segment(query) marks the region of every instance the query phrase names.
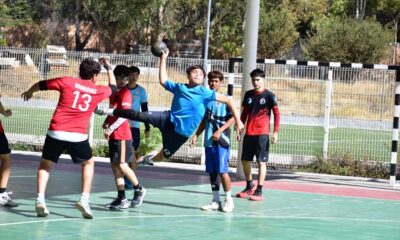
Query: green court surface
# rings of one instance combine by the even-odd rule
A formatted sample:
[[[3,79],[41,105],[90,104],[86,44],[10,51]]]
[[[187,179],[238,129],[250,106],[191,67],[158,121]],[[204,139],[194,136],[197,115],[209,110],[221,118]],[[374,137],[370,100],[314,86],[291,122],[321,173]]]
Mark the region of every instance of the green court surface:
[[[278,175],[268,178],[264,188],[264,202],[254,202],[244,199],[234,198],[235,208],[231,213],[201,211],[199,207],[211,201],[211,196],[208,176],[202,171],[187,170],[157,166],[141,166],[137,171],[140,181],[147,189],[147,194],[143,204],[137,208],[119,211],[110,211],[103,206],[112,201],[116,194],[112,173],[108,163],[96,163],[95,176],[91,197],[91,205],[94,216],[93,220],[83,219],[79,211],[74,208],[74,203],[80,198],[80,166],[72,164],[70,160],[64,159],[52,169],[46,197],[50,215],[45,218],[38,218],[33,208],[36,195],[36,169],[40,158],[36,156],[13,155],[14,163],[12,176],[8,189],[15,192],[12,196],[19,205],[15,208],[0,207],[0,239],[178,239],[353,239],[400,239],[400,190],[375,187],[338,186],[333,183],[328,184],[320,182],[308,183],[295,178],[287,179]],[[244,183],[236,181],[233,177],[233,194],[241,190]],[[356,197],[357,193],[369,193],[361,197]],[[131,199],[132,190],[128,190],[128,195]]]

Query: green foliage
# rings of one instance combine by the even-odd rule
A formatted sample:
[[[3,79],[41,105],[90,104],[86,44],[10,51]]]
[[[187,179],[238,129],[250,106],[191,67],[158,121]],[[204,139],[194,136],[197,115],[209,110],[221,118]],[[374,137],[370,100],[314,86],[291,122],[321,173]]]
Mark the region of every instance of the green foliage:
[[[10,143],[10,147],[12,150],[23,151],[38,152],[42,151],[42,146],[40,145],[29,144],[22,142],[17,142],[13,144]]]
[[[289,50],[290,50],[294,43],[298,37],[298,32],[296,32],[295,19],[290,15],[288,11],[279,9],[273,9],[268,11],[265,9],[260,10],[259,37],[258,43],[259,45],[258,50],[259,48],[258,54],[260,58],[279,58]]]
[[[109,150],[108,145],[99,145],[101,144],[93,146],[92,147],[92,152],[93,156],[102,157],[109,157]]]
[[[140,146],[138,150],[138,155],[143,156],[147,155],[150,152],[159,148],[162,144],[162,138],[161,134],[159,130],[155,128],[152,128],[151,131],[151,135],[149,138],[145,138],[143,133],[142,135],[141,133],[141,139]]]
[[[385,165],[380,162],[357,161],[353,159],[349,154],[345,154],[342,156],[338,156],[324,160],[322,157],[317,158],[310,164],[304,167],[300,167],[299,170],[307,170],[315,173],[326,174],[340,175],[347,176],[354,176],[372,178],[377,178],[386,179],[390,177],[390,172],[389,165]]]
[[[389,56],[388,55],[387,48],[389,47],[391,40],[391,33],[386,27],[382,27],[377,21],[371,19],[360,21],[348,18],[328,18],[316,25],[315,33],[311,33],[309,38],[304,42],[302,47],[305,52],[306,56],[309,60],[324,61],[352,62],[369,63],[377,63]]]

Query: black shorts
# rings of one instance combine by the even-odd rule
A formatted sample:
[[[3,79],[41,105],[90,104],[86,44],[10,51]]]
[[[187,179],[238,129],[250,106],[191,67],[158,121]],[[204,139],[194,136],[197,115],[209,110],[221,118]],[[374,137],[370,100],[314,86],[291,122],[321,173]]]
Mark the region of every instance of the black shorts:
[[[133,161],[135,152],[133,147],[132,144],[132,140],[109,140],[109,150],[110,162],[113,163],[119,164],[120,163],[130,163]]]
[[[9,154],[11,151],[9,147],[8,141],[4,132],[2,133],[0,133],[0,154]]]
[[[151,125],[160,129],[162,135],[163,149],[163,154],[165,158],[169,158],[171,156],[186,142],[189,137],[184,136],[176,132],[173,124],[170,120],[170,111],[165,111],[161,112],[143,112],[143,114],[147,115],[148,121]]]
[[[92,157],[92,151],[88,140],[80,142],[71,142],[60,140],[55,139],[47,135],[45,141],[42,154],[42,158],[52,161],[52,162],[57,163],[60,156],[64,151],[70,155],[74,163],[81,163],[91,159]]]
[[[256,156],[257,163],[258,162],[268,162],[269,154],[269,135],[257,135],[253,136],[245,135],[243,141],[243,146],[242,155],[241,159],[247,161],[253,161],[254,156]]]
[[[135,151],[137,151],[140,145],[140,128],[131,127],[130,130],[131,128],[132,138],[132,144]]]

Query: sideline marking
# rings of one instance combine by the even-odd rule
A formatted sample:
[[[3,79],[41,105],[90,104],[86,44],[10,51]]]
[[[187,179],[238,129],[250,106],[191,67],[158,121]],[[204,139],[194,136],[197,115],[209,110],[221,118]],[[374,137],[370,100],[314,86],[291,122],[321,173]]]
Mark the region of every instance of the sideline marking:
[[[229,215],[158,215],[156,216],[130,216],[108,217],[96,217],[92,221],[100,219],[100,220],[109,219],[116,219],[139,218],[184,218],[193,217],[212,218],[224,216],[228,216],[230,218],[248,218],[277,219],[292,219],[328,221],[352,221],[375,222],[400,223],[400,220],[375,219],[353,218],[330,217],[296,216],[292,215],[286,216],[267,216],[257,215],[253,216],[245,215],[237,215],[233,216]],[[65,219],[54,219],[48,220],[30,221],[10,223],[4,223],[0,224],[0,226],[7,226],[27,224],[42,223],[52,222],[75,221],[88,221],[82,218],[67,218]]]

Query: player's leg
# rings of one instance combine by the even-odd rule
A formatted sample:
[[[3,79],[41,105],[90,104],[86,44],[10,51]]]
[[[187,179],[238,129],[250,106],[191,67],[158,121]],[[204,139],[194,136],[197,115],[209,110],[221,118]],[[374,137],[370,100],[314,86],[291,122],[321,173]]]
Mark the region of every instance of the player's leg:
[[[217,171],[219,174],[225,194],[225,200],[222,209],[222,211],[226,212],[230,212],[233,210],[234,206],[233,200],[231,194],[231,183],[230,178],[228,173],[229,169],[230,149],[229,147],[218,147],[218,158],[214,160],[217,165]]]
[[[218,175],[218,170],[217,161],[218,155],[217,151],[218,151],[216,147],[205,147],[205,159],[206,171],[209,175],[210,179],[210,183],[213,197],[211,203],[203,206],[202,205],[201,209],[206,211],[211,210],[220,210],[222,209],[219,190],[220,190],[220,185],[221,181]]]
[[[8,141],[4,133],[0,133],[0,161],[1,165],[0,170],[0,205],[8,207],[14,207],[18,206],[18,204],[12,200],[10,196],[13,192],[7,192],[7,188],[9,179],[11,172],[11,151],[9,147]]]
[[[132,145],[135,152],[135,155],[133,160],[129,163],[128,163],[130,168],[134,171],[136,170],[137,164],[137,151],[140,145],[140,129],[135,127],[131,127],[132,141]],[[124,176],[125,186],[125,188],[133,188],[133,184],[132,183],[127,177],[128,176]]]
[[[67,149],[71,156],[73,162],[77,164],[81,164],[82,168],[82,194],[80,199],[75,205],[77,209],[81,212],[83,217],[87,219],[92,219],[93,217],[92,212],[90,206],[89,201],[91,189],[94,173],[94,160],[92,157],[92,151],[88,140],[80,142],[67,142]]]
[[[257,152],[257,149],[258,145],[254,144],[258,142],[258,140],[257,136],[251,136],[245,135],[243,141],[243,150],[241,158],[244,173],[246,181],[246,186],[244,190],[236,194],[236,197],[241,198],[245,198],[254,193],[256,187],[253,183],[252,178],[252,168],[251,164],[253,160],[254,156]]]
[[[134,171],[127,165],[130,163],[135,160],[135,152],[132,145],[132,141],[130,140],[126,140],[122,141],[118,141],[120,142],[119,150],[120,154],[119,168],[122,174],[126,176],[131,183],[132,181],[134,192],[133,197],[131,202],[131,206],[134,207],[140,206],[142,203],[146,194],[146,190],[139,182]]]
[[[45,198],[45,194],[50,174],[50,171],[53,163],[57,163],[59,158],[61,154],[66,148],[66,143],[63,141],[55,139],[47,135],[45,141],[43,148],[42,157],[41,161],[38,168],[37,175],[37,196],[35,209],[38,217],[43,217],[48,216],[49,212],[46,206]]]
[[[252,196],[250,196],[249,200],[256,201],[262,201],[263,199],[262,190],[264,182],[266,175],[266,163],[268,162],[269,150],[269,136],[267,135],[260,135],[258,144],[259,148],[258,147],[259,151],[257,153],[257,159],[259,171],[258,174],[258,183],[257,188]]]
[[[125,194],[124,179],[124,174],[120,167],[121,163],[111,163],[112,170],[114,175],[115,182],[117,190],[117,197],[110,203],[106,205],[106,208],[113,209],[127,209],[129,206],[129,204]],[[124,163],[123,163],[123,164],[127,165]]]

